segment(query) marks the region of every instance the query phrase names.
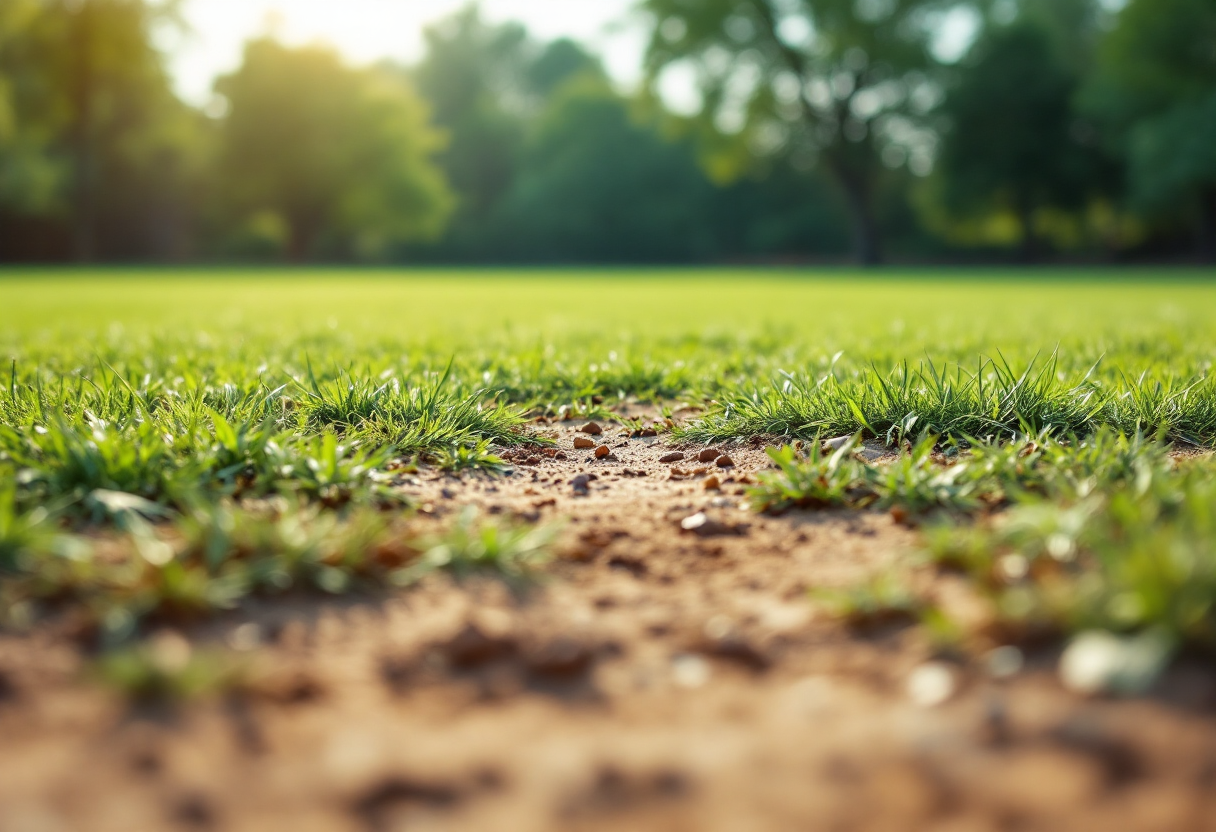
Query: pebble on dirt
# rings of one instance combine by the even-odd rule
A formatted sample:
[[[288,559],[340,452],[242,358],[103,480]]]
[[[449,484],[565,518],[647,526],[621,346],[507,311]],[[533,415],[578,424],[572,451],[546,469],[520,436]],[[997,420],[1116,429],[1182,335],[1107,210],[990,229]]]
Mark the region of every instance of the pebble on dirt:
[[[721,454],[717,449],[710,448],[701,451],[698,455],[697,459],[700,462],[706,463],[715,461]]]
[[[576,496],[584,496],[589,493],[590,485],[590,476],[583,474],[574,477],[571,483],[574,492]]]
[[[580,450],[591,449],[596,447],[595,442],[585,437],[576,437],[574,440],[574,448]]]
[[[607,457],[611,454],[611,449],[606,445],[602,445],[595,449],[595,457],[598,459],[603,459]]]
[[[669,464],[682,461],[685,459],[685,454],[678,452],[674,452],[665,455],[658,460],[662,464]]]
[[[746,534],[746,527],[729,524],[711,518],[703,512],[699,512],[682,520],[680,525],[684,531],[693,533],[701,537],[729,536]]]
[[[826,440],[823,442],[822,446],[824,450],[833,451],[839,450],[847,444],[852,438],[852,436],[842,436]]]
[[[735,466],[732,458],[726,455],[722,455],[716,458],[715,463],[719,468],[726,468]]]
[[[721,483],[718,477],[712,476],[705,481],[704,485],[705,491],[721,490]]]
[[[603,430],[601,426],[594,422],[590,422],[581,428],[580,427],[580,432],[591,435],[599,435],[603,433]]]

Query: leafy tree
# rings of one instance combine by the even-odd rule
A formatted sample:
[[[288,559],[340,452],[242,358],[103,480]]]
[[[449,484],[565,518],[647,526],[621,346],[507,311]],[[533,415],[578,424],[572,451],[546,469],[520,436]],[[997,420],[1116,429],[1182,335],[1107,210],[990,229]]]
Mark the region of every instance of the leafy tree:
[[[220,126],[220,152],[217,173],[224,212],[271,236],[279,236],[288,256],[295,261],[321,256],[383,257],[404,241],[432,239],[442,232],[451,208],[452,196],[433,158],[442,145],[441,135],[429,124],[427,108],[400,76],[380,68],[356,69],[345,66],[335,52],[323,47],[289,48],[268,38],[249,43],[242,68],[218,81],[215,89],[228,100],[230,111]]]
[[[41,113],[34,112],[40,99],[45,103],[46,85],[45,73],[31,65],[29,52],[40,10],[36,0],[13,0],[0,6],[0,206],[9,211],[25,214],[51,209],[64,172],[51,155],[49,145],[55,129],[55,113],[44,107]]]
[[[556,94],[531,135],[518,179],[505,209],[516,246],[515,257],[556,261],[656,261],[701,259],[713,252],[716,245],[706,210],[715,189],[702,172],[691,147],[666,140],[656,128],[633,119],[629,102],[614,92],[604,78],[586,74],[568,82]]]
[[[1141,209],[1158,214],[1176,212],[1181,205],[1197,220],[1202,251],[1207,258],[1216,260],[1216,28],[1216,2],[1212,0],[1132,0],[1118,15],[1116,26],[1100,48],[1098,73],[1086,93],[1087,106],[1103,118],[1129,163],[1131,197]]]
[[[447,132],[450,141],[438,158],[457,196],[457,209],[448,233],[430,254],[465,260],[484,260],[500,258],[507,250],[519,250],[505,228],[502,215],[504,202],[520,174],[527,135],[554,92],[573,76],[585,73],[603,77],[599,62],[573,41],[559,40],[543,46],[534,42],[519,24],[491,25],[484,20],[476,6],[470,6],[429,28],[426,33],[427,51],[424,59],[411,73],[422,95],[433,104],[436,123]]]
[[[941,110],[947,122],[938,164],[947,203],[956,213],[1010,210],[1017,218],[1021,231],[1023,259],[1033,259],[1037,252],[1036,216],[1042,207],[1078,208],[1090,193],[1102,166],[1096,148],[1085,140],[1088,134],[1080,129],[1071,103],[1082,81],[1053,46],[1050,34],[1034,21],[1020,21],[991,30],[978,42],[959,68],[957,82],[950,88]]]
[[[412,73],[420,92],[433,105],[436,124],[445,130],[450,140],[438,159],[457,196],[457,209],[442,248],[476,260],[490,255],[495,240],[494,213],[513,182],[524,137],[521,88],[529,46],[525,30],[516,24],[493,26],[485,23],[476,7],[469,7],[429,28],[426,33],[427,50],[425,59]]]
[[[876,263],[882,255],[875,200],[884,169],[911,156],[917,166],[927,166],[932,142],[917,122],[934,104],[935,86],[926,73],[934,66],[930,53],[934,9],[943,4],[920,0],[647,0],[642,4],[655,21],[647,59],[652,79],[671,63],[692,62],[700,77],[705,114],[731,126],[744,127],[752,146],[792,147],[818,157],[843,191],[854,229],[856,257],[864,263]]]
[[[184,199],[192,161],[198,158],[197,118],[173,96],[160,52],[153,45],[154,31],[174,22],[175,2],[152,4],[143,0],[8,0],[0,10],[0,88],[0,177],[0,200],[13,213],[57,213],[70,217],[73,250],[78,260],[172,250],[184,229],[166,229],[164,221]]]

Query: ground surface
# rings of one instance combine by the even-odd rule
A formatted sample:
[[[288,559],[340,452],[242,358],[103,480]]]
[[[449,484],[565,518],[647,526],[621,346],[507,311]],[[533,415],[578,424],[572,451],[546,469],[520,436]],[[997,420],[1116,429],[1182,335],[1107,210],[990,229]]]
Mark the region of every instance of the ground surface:
[[[878,277],[735,271],[640,274],[392,274],[17,273],[0,276],[0,348],[13,357],[0,412],[19,444],[56,433],[88,440],[105,420],[117,444],[149,442],[139,431],[154,405],[175,465],[213,447],[211,413],[256,427],[271,415],[285,435],[353,431],[347,412],[316,424],[295,419],[311,394],[336,400],[359,383],[415,391],[450,371],[450,403],[474,394],[528,413],[529,429],[554,445],[504,450],[512,475],[397,469],[390,486],[417,505],[402,531],[423,536],[450,527],[469,505],[487,518],[561,526],[552,559],[532,581],[433,574],[417,586],[328,597],[316,591],[245,599],[237,609],[137,631],[162,650],[239,657],[242,684],[194,700],[138,702],[97,680],[98,639],[72,615],[48,615],[40,627],[0,626],[0,832],[109,832],[113,830],[709,830],[1216,830],[1216,669],[1186,650],[1145,697],[1084,698],[1064,690],[1057,671],[1063,640],[1024,644],[1024,665],[982,648],[943,652],[922,628],[898,619],[852,629],[812,601],[812,591],[853,586],[892,573],[963,622],[976,616],[974,592],[960,576],[921,565],[922,533],[877,510],[794,511],[774,518],[749,511],[743,491],[769,463],[764,445],[791,440],[731,422],[703,463],[704,440],[633,437],[615,420],[659,415],[650,401],[667,401],[681,426],[836,374],[860,391],[874,382],[866,373],[928,358],[958,369],[1001,356],[1021,366],[1059,350],[1040,405],[1108,399],[1108,423],[1212,431],[1216,393],[1208,374],[1216,355],[1216,291],[1210,273],[888,274]],[[7,533],[41,509],[19,490],[17,466],[0,456],[0,555],[5,569]],[[60,525],[108,552],[117,526],[67,508]],[[164,413],[195,395],[208,406],[192,445]],[[48,480],[74,499],[120,486],[98,479],[73,491],[43,449]],[[143,493],[179,520],[188,510],[154,488]],[[136,491],[157,475],[131,464],[124,487]],[[604,427],[588,449],[574,446],[590,418]],[[863,453],[890,461],[890,451],[872,440]]]
[[[578,829],[730,830],[869,829],[1216,829],[1216,671],[1184,661],[1162,682],[1154,699],[1087,702],[1061,690],[1052,648],[1031,654],[1027,668],[1009,678],[994,678],[981,660],[943,661],[913,627],[894,625],[859,633],[813,613],[807,589],[848,586],[907,560],[917,535],[882,513],[799,513],[771,519],[740,510],[740,490],[768,460],[756,446],[725,447],[733,466],[696,462],[701,446],[673,448],[663,439],[632,439],[615,427],[594,439],[612,450],[604,461],[573,447],[581,421],[539,426],[557,442],[553,451],[520,451],[516,476],[456,478],[422,470],[403,485],[424,507],[420,523],[442,524],[467,504],[492,514],[565,519],[559,559],[536,585],[511,588],[499,581],[435,579],[404,595],[339,603],[291,602],[259,607],[195,631],[197,643],[235,644],[257,656],[258,681],[240,695],[184,708],[135,707],[80,684],[80,654],[53,633],[0,640],[6,694],[0,705],[0,802],[5,832],[179,828],[251,830]],[[924,691],[926,663],[950,671],[947,689]],[[703,512],[711,523],[687,532],[681,522]],[[924,575],[944,597],[959,588]],[[570,483],[591,474],[586,494]]]

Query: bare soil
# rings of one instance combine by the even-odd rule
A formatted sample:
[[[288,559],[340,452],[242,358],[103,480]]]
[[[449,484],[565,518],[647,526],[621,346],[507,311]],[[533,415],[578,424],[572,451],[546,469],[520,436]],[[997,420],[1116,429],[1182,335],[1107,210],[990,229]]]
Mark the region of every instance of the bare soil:
[[[558,558],[532,586],[435,578],[414,589],[376,598],[272,602],[186,633],[196,645],[221,644],[247,649],[257,676],[240,693],[178,706],[133,705],[81,677],[86,654],[62,632],[0,637],[0,832],[98,832],[173,829],[387,832],[391,830],[649,830],[705,832],[788,830],[1216,830],[1216,671],[1197,660],[1181,660],[1151,697],[1132,701],[1081,699],[1062,690],[1055,673],[1057,648],[1045,645],[1012,677],[996,679],[978,657],[938,655],[921,630],[896,620],[858,632],[816,612],[808,590],[848,586],[894,568],[965,616],[971,602],[964,587],[913,565],[918,533],[879,513],[794,513],[778,518],[756,516],[741,505],[745,483],[769,462],[760,446],[723,447],[733,466],[694,461],[701,448],[673,448],[661,437],[632,439],[605,424],[606,460],[573,448],[579,423],[542,425],[557,449],[518,452],[512,477],[412,475],[403,486],[424,505],[420,523],[442,525],[467,505],[532,521],[564,521]],[[939,690],[917,688],[929,661]],[[686,460],[659,462],[676,451]]]

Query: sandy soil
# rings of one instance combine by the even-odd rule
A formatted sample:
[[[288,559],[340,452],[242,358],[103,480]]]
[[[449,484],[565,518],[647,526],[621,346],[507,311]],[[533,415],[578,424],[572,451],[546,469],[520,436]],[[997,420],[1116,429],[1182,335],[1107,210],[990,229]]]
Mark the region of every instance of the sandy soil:
[[[536,521],[565,520],[557,559],[538,584],[524,589],[485,579],[458,584],[442,577],[384,598],[271,603],[187,633],[195,645],[226,643],[246,650],[259,673],[241,693],[176,708],[129,705],[80,678],[85,656],[61,633],[0,637],[0,832],[86,832],[179,829],[387,832],[391,830],[731,830],[1216,830],[1216,670],[1195,660],[1180,661],[1153,696],[1134,701],[1081,700],[1059,687],[1053,647],[1029,655],[1022,671],[997,679],[983,658],[937,655],[920,630],[897,622],[859,632],[814,612],[807,590],[850,585],[887,569],[909,570],[910,580],[966,615],[967,593],[950,580],[910,566],[917,533],[877,513],[796,513],[779,518],[757,517],[740,505],[744,482],[768,463],[761,447],[725,447],[733,466],[695,461],[701,448],[672,448],[660,437],[631,439],[614,426],[597,438],[611,456],[573,449],[578,423],[540,425],[561,451],[516,453],[516,474],[509,478],[410,476],[404,486],[424,504],[422,523],[442,525],[465,505]]]

